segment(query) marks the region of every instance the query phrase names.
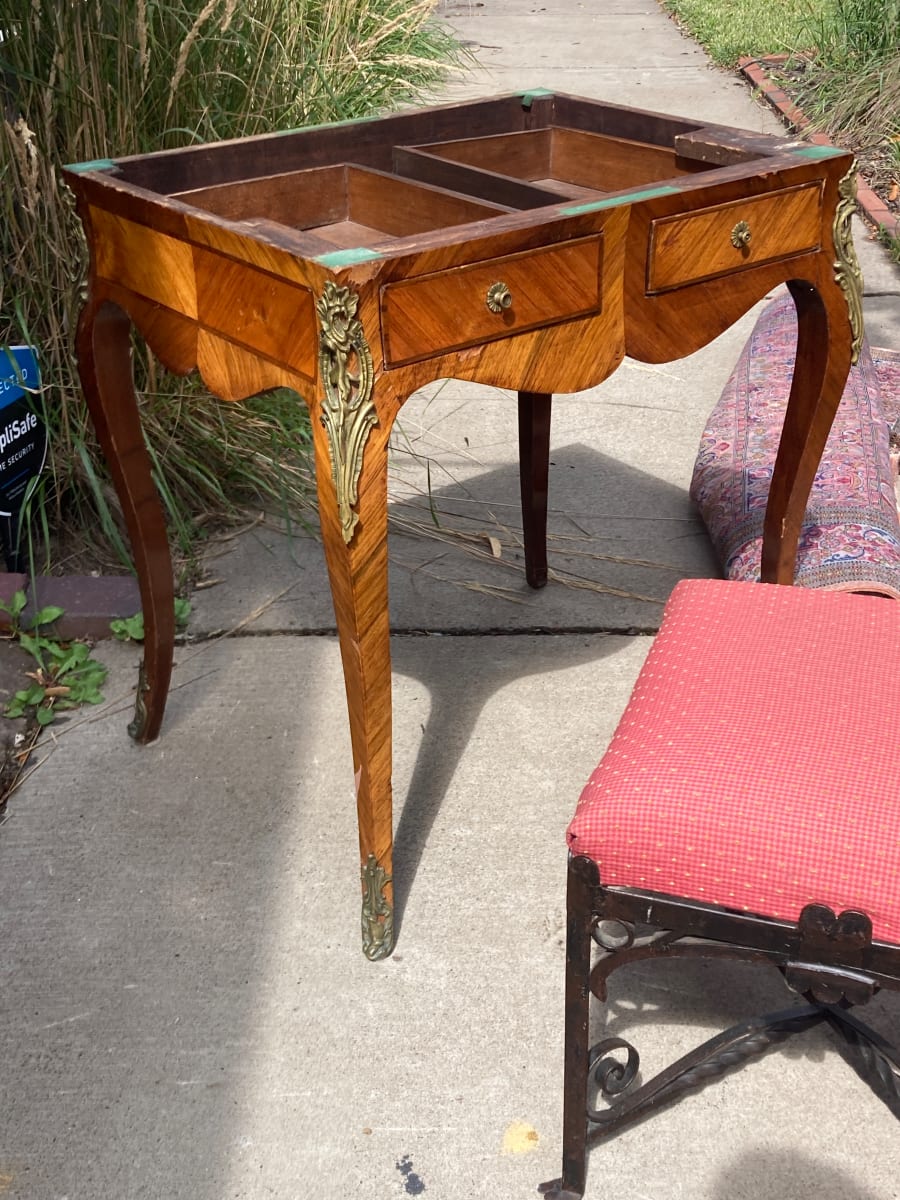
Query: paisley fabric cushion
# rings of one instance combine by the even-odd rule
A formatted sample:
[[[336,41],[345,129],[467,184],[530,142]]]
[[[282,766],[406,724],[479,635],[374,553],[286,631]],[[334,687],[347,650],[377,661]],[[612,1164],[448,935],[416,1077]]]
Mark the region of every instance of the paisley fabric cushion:
[[[900,599],[900,525],[882,391],[893,399],[900,388],[900,363],[887,352],[871,352],[865,343],[858,365],[852,368],[811,494],[800,539],[795,582],[801,586],[879,592]],[[763,311],[702,436],[690,489],[728,579],[759,580],[764,512],[793,371],[796,348],[796,311],[787,291]]]
[[[633,887],[796,922],[805,904],[818,901],[835,911],[860,908],[872,918],[875,939],[900,944],[900,756],[897,752],[896,680],[900,677],[900,606],[881,597],[716,580],[688,580],[677,585],[667,604],[662,624],[610,746],[583,791],[567,834],[571,851],[595,859],[605,886]]]

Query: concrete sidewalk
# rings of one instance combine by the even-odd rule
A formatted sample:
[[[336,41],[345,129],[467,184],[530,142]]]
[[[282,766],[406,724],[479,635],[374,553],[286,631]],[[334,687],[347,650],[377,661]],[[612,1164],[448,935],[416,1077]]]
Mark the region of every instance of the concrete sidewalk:
[[[127,739],[138,652],[109,642],[96,651],[111,667],[106,709],[79,715],[44,738],[42,763],[13,797],[0,836],[0,1195],[31,1200],[291,1200],[323,1195],[383,1200],[417,1194],[452,1199],[526,1197],[560,1171],[565,827],[581,787],[613,729],[650,642],[664,598],[679,577],[719,573],[686,493],[700,432],[752,326],[752,314],[702,353],[660,368],[627,363],[602,387],[554,405],[551,554],[568,580],[531,594],[516,555],[515,407],[506,393],[451,381],[415,396],[403,410],[392,475],[392,649],[394,665],[397,951],[378,965],[360,954],[355,811],[342,675],[321,549],[316,541],[257,527],[210,566],[225,582],[196,596],[192,632],[202,636],[260,614],[232,638],[182,646],[162,738],[143,750]],[[825,1036],[809,1035],[594,1152],[586,1196],[633,1200],[898,1200],[900,1145],[895,1120],[840,1061]],[[775,133],[778,124],[735,77],[717,72],[650,0],[591,3],[487,0],[442,9],[477,57],[477,69],[446,92],[453,99],[538,85]],[[610,1028],[640,1045],[648,1072],[730,1023],[786,1004],[781,979],[731,965],[636,965],[612,992]],[[900,278],[859,229],[872,343],[900,347]],[[499,561],[407,530],[428,524],[433,505],[446,525],[503,543]],[[898,1005],[876,1000],[867,1015],[888,1037],[900,1038]]]

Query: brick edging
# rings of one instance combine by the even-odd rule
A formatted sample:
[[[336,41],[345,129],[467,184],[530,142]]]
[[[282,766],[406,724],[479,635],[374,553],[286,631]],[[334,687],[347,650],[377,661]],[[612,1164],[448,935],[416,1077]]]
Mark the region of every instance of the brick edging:
[[[8,604],[17,590],[26,591],[28,602],[22,618],[26,621],[39,608],[51,605],[63,608],[63,614],[53,625],[41,628],[43,633],[63,640],[81,638],[95,640],[111,636],[110,624],[112,620],[132,617],[142,609],[137,581],[133,576],[38,576],[33,580],[28,575],[0,572],[0,598]],[[0,630],[9,629],[9,618],[0,610]]]
[[[738,70],[762,95],[766,101],[782,118],[791,129],[804,135],[813,144],[832,145],[831,140],[825,135],[813,132],[805,133],[811,122],[784,90],[775,83],[767,72],[767,67],[779,65],[787,60],[787,54],[756,57],[745,57],[739,60]],[[900,237],[900,218],[890,210],[861,177],[858,182],[857,197],[859,207],[864,218],[876,228],[883,226],[890,236]]]

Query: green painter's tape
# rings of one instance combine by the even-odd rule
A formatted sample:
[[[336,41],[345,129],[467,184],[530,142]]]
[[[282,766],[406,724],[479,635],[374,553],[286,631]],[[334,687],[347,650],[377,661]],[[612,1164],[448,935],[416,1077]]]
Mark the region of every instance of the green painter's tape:
[[[814,160],[831,157],[848,153],[838,147],[821,145],[809,145],[793,151],[795,156]]]
[[[551,90],[543,88],[537,88],[521,93],[523,107],[529,109],[535,99],[548,96],[553,96],[555,93]]]
[[[316,257],[315,261],[324,267],[331,268],[350,266],[360,263],[379,259],[383,257],[382,253],[362,247],[353,248],[333,251]]]
[[[275,131],[276,136],[285,136],[313,131],[319,129],[334,128],[371,122],[383,119],[377,115],[354,118],[316,124]]]
[[[112,159],[97,159],[80,163],[66,164],[65,169],[73,172],[80,173],[115,169],[117,165]]]
[[[567,216],[573,216],[638,202],[656,197],[674,194],[678,192],[679,188],[669,185],[614,196],[601,200],[563,208],[559,210],[560,215]]]

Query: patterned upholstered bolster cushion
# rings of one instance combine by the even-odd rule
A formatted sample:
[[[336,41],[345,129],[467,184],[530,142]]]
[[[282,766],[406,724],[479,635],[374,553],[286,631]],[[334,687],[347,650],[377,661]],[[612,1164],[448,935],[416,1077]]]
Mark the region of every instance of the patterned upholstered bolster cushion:
[[[798,549],[796,583],[810,587],[879,592],[900,599],[900,527],[889,448],[888,425],[883,411],[879,376],[893,391],[900,383],[900,366],[888,357],[874,361],[865,343],[858,365],[852,369],[810,497]],[[787,291],[763,311],[701,438],[691,489],[727,579],[759,580],[764,512],[793,371],[796,348],[796,311]]]
[[[793,921],[809,901],[825,904],[838,913],[851,907],[865,911],[872,919],[875,939],[900,943],[900,756],[897,752],[896,680],[900,677],[900,606],[881,597],[716,580],[686,580],[676,586],[666,607],[663,622],[608,751],[586,785],[567,833],[570,850],[596,860],[604,885],[636,888]]]

